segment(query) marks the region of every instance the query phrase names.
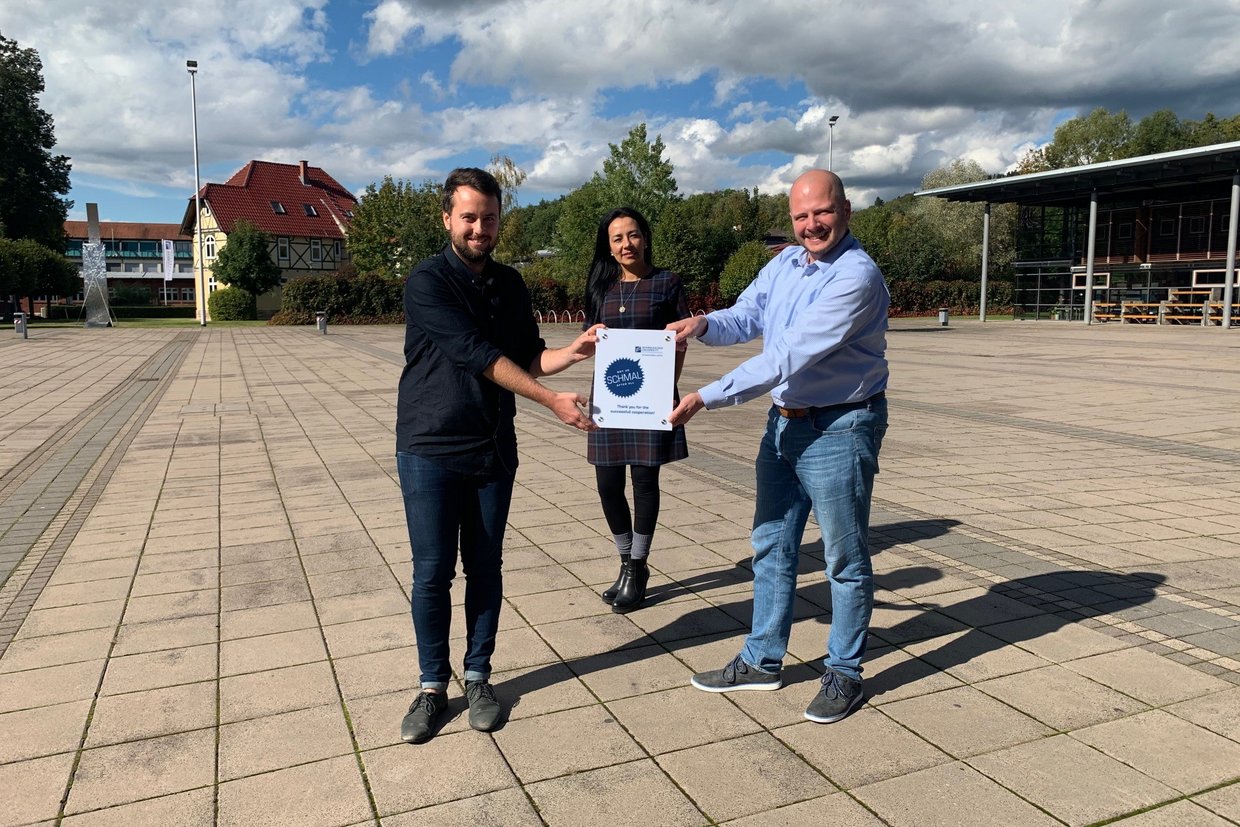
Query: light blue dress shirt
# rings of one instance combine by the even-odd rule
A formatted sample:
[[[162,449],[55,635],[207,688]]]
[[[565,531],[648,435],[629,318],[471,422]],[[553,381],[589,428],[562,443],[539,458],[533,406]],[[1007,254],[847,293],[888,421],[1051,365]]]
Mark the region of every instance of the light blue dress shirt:
[[[789,408],[817,407],[862,401],[886,389],[888,374],[884,345],[890,296],[880,270],[850,233],[820,261],[812,260],[801,246],[788,246],[763,268],[732,307],[707,314],[709,328],[699,341],[712,346],[737,344],[763,336],[763,351],[699,391],[707,409],[744,403],[769,391],[775,404]]]

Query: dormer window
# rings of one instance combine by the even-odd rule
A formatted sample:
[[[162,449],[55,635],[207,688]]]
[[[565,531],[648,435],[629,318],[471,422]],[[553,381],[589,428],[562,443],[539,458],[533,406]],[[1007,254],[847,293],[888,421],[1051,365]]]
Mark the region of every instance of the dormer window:
[[[275,214],[283,215],[286,214],[286,210],[283,204],[279,201],[274,201],[273,199],[270,203],[272,209]]]
[[[313,204],[303,204],[303,208],[306,216],[311,217],[316,217],[318,214],[316,209]]]
[[[344,210],[344,216],[350,219],[354,218],[354,214],[352,210]]]

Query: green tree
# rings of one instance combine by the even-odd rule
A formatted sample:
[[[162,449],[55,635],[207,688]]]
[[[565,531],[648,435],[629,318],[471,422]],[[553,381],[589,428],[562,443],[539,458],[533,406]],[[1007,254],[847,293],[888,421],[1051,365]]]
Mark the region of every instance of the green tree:
[[[578,305],[583,302],[585,285],[592,259],[598,223],[607,212],[615,206],[607,198],[598,175],[563,198],[563,206],[556,224],[551,247],[557,251],[552,261],[553,278],[565,287],[569,302]]]
[[[1206,114],[1202,120],[1197,122],[1190,121],[1185,125],[1188,136],[1186,146],[1203,146],[1240,140],[1240,115],[1235,115],[1221,120],[1212,112]]]
[[[719,281],[720,295],[729,302],[733,302],[754,279],[758,273],[771,259],[771,251],[760,241],[748,241],[732,254],[726,263]]]
[[[970,280],[980,278],[983,234],[984,204],[974,202],[955,202],[939,198],[921,197],[913,200],[912,209],[918,222],[934,241],[939,251],[939,267],[923,277],[950,280]],[[993,204],[991,208],[990,237],[988,268],[989,274],[1008,272],[1014,259],[1018,207],[1013,204]],[[923,177],[921,189],[925,190],[986,180],[988,174],[973,160],[957,159],[944,166],[931,171]]]
[[[1056,129],[1052,141],[1045,146],[1032,150],[1022,158],[1017,171],[1022,174],[1096,163],[1128,157],[1126,148],[1132,138],[1133,125],[1126,112],[1111,113],[1099,106],[1088,115],[1075,117],[1060,124]]]
[[[487,169],[496,179],[502,188],[503,196],[501,211],[503,215],[507,215],[518,203],[516,194],[520,186],[527,179],[527,173],[522,169],[507,155],[494,154]]]
[[[267,235],[252,224],[244,220],[238,220],[221,249],[212,270],[216,281],[244,291],[255,298],[279,285],[281,276],[281,268],[272,260],[270,240]]]
[[[0,36],[0,236],[34,239],[57,251],[64,248],[64,222],[72,202],[62,197],[70,190],[69,157],[50,154],[55,142],[52,117],[40,108],[37,96],[44,91],[41,60],[36,50],[19,48],[17,42]]]
[[[402,278],[410,273],[417,263],[442,249],[447,240],[442,221],[441,186],[429,180],[417,188],[410,182],[385,176],[381,185],[369,184],[360,200],[346,235],[346,246],[358,270],[363,273],[374,273],[390,278]]]
[[[648,142],[646,124],[641,123],[631,129],[628,135],[619,145],[609,143],[610,157],[604,161],[602,175],[595,175],[601,182],[604,202],[610,207],[629,206],[641,212],[653,226],[657,223],[663,210],[676,196],[677,187],[671,162],[663,158],[664,145],[659,135],[653,142]]]
[[[53,250],[31,239],[0,238],[0,296],[14,296],[27,299],[26,306],[28,312],[33,312],[33,297],[43,295],[51,297],[71,295],[81,291],[82,284],[77,267],[65,259],[62,253]]]
[[[1124,157],[1132,157],[1178,150],[1191,146],[1188,126],[1182,123],[1173,111],[1165,109],[1152,113],[1141,120],[1133,129],[1127,144],[1124,149]]]

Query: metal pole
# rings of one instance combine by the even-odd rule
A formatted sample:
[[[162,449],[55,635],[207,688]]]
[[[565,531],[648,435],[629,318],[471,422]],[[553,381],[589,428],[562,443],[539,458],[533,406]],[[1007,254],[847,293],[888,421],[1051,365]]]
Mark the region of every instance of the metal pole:
[[[1097,191],[1095,189],[1091,194],[1086,267],[1086,281],[1084,305],[1084,320],[1087,325],[1092,323],[1092,297],[1094,277],[1095,251],[1098,199]]]
[[[1230,329],[1233,312],[1234,285],[1236,277],[1236,261],[1238,218],[1240,214],[1240,170],[1233,174],[1230,205],[1229,228],[1224,289],[1222,325],[1223,329]]]
[[[829,122],[829,138],[828,161],[828,171],[833,171],[833,136],[834,122]]]
[[[197,267],[196,287],[200,304],[200,326],[207,326],[207,301],[205,277],[203,266],[203,254],[201,222],[202,218],[199,171],[197,122],[196,115],[196,88],[195,79],[197,68],[197,61],[186,61],[191,80],[192,124],[195,191],[195,236]]]
[[[984,204],[983,223],[982,257],[981,262],[981,288],[979,321],[986,322],[988,275],[988,261],[991,209],[990,202]]]

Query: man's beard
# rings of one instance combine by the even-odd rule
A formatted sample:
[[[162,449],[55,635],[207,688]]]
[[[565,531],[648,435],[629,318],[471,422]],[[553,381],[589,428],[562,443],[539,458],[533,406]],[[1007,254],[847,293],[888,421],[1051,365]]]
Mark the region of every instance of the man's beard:
[[[451,240],[453,248],[457,255],[464,261],[474,263],[485,261],[489,257],[495,246],[493,242],[486,246],[484,250],[479,250],[470,247],[464,236],[453,236]]]

